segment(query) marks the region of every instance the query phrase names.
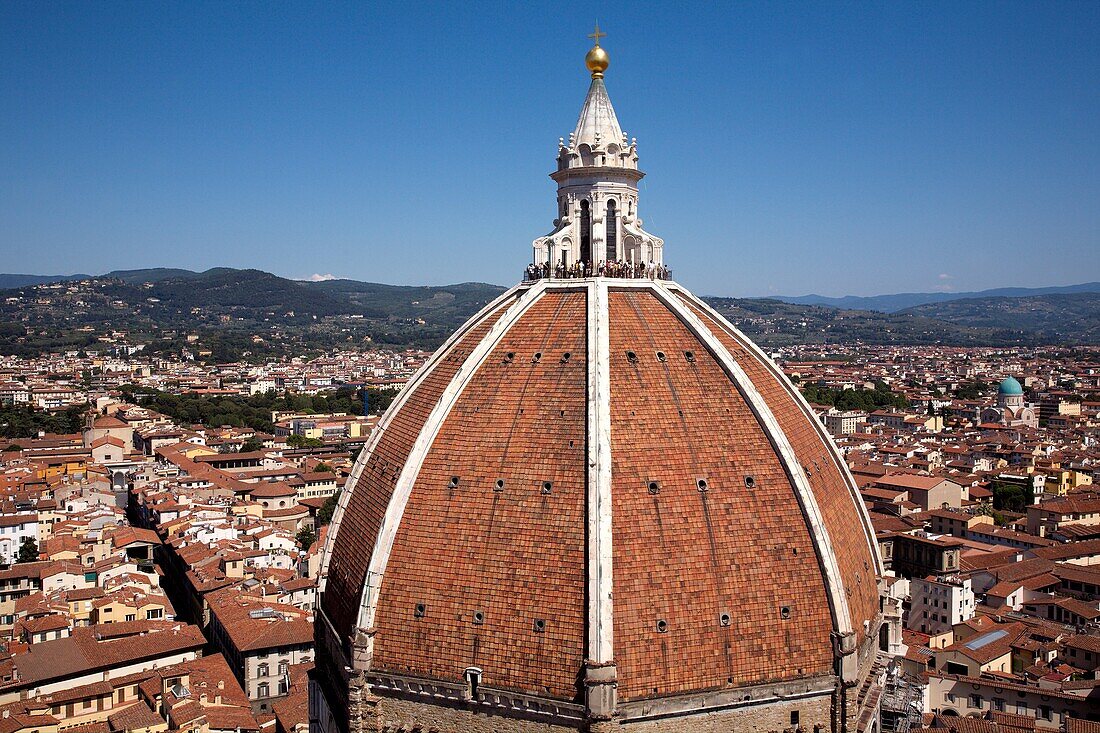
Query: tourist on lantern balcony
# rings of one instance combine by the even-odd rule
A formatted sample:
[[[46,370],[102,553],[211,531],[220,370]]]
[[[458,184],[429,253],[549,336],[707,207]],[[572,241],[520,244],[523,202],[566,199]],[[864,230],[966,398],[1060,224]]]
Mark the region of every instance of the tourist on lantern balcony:
[[[556,279],[575,279],[595,276],[625,279],[633,279],[670,280],[672,273],[668,267],[653,262],[632,264],[628,262],[615,260],[617,261],[601,261],[595,267],[590,263],[576,262],[568,266],[557,262],[551,270],[549,263],[537,263],[528,265],[524,271],[523,281],[533,281],[552,277]]]

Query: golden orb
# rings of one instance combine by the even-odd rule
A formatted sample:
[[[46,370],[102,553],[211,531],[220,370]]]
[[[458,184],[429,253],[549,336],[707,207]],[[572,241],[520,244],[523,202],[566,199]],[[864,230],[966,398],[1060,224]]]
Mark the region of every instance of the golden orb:
[[[603,72],[609,67],[609,57],[606,51],[597,44],[588,53],[585,58],[586,67],[592,72],[592,78],[599,78],[603,76]]]

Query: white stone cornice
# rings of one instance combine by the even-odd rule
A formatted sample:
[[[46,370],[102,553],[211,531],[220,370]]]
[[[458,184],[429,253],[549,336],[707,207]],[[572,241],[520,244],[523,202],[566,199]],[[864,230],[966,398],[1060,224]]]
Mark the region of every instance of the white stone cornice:
[[[703,312],[707,314],[730,336],[755,356],[773,376],[801,409],[804,415],[814,427],[820,439],[824,444],[837,469],[841,474],[861,522],[866,543],[875,566],[875,574],[882,576],[886,571],[875,540],[876,535],[865,504],[846,463],[840,455],[832,436],[828,434],[808,402],[799,390],[793,386],[786,376],[763,351],[759,346],[726,320],[705,302],[677,283],[669,282],[666,287],[687,297]]]
[[[529,288],[530,284],[523,284],[511,288],[494,299],[461,327],[433,354],[408,382],[379,420],[360,453],[350,475],[344,485],[326,535],[326,540],[322,548],[322,559],[319,574],[318,593],[322,594],[326,588],[328,571],[332,552],[343,515],[364,469],[386,428],[427,376],[449,353],[452,347],[475,326],[522,290]]]
[[[606,278],[596,278],[588,284],[588,324],[587,466],[588,618],[588,647],[586,654],[589,663],[608,664],[614,660],[612,597],[613,570],[612,565],[612,539],[610,370],[608,287]]]
[[[772,445],[793,486],[820,564],[830,607],[834,630],[839,637],[846,637],[852,634],[851,617],[837,559],[828,531],[811,486],[792,446],[771,410],[748,376],[722,343],[676,294],[659,281],[653,289],[657,296],[713,355],[749,406]]]
[[[470,381],[507,332],[547,290],[543,280],[531,286],[525,287],[526,291],[494,324],[462,364],[434,406],[418,435],[399,475],[377,535],[364,581],[358,621],[359,630],[365,631],[362,647],[357,650],[356,668],[370,669],[373,652],[373,629],[379,595],[395,537],[414,484],[427,454],[447,417]]]

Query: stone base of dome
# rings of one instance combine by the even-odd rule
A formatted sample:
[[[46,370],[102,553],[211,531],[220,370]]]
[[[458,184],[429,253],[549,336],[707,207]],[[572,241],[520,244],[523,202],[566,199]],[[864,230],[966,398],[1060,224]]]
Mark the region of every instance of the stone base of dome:
[[[871,730],[878,717],[878,688],[873,671],[868,669],[861,687],[846,686],[833,676],[672,697],[651,699],[622,704],[610,720],[588,720],[581,705],[492,690],[478,690],[475,699],[469,698],[469,689],[456,684],[390,675],[362,674],[349,680],[347,697],[332,703],[347,706],[346,724],[336,723],[329,711],[328,690],[318,686],[311,690],[311,729],[316,733],[395,733],[430,730],[439,733],[510,733],[583,731],[587,733],[725,733],[732,730],[752,733],[789,730],[842,732]]]
[[[359,715],[359,723],[368,723],[350,733],[393,733],[430,730],[445,733],[570,733],[578,731],[589,733],[726,733],[733,731],[752,733],[766,733],[791,729],[827,731],[847,729],[834,727],[836,704],[835,693],[807,699],[784,700],[747,705],[731,709],[674,714],[642,719],[616,719],[601,721],[561,721],[557,723],[523,717],[516,717],[514,712],[488,712],[480,708],[458,707],[397,698],[377,697],[369,701],[371,722]]]

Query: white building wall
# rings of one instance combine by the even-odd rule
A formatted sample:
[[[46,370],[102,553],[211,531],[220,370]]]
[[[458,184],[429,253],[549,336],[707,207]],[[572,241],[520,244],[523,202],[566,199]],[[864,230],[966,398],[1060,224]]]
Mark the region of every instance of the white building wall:
[[[37,514],[27,514],[25,523],[16,524],[0,527],[0,560],[7,564],[15,563],[20,547],[26,537],[38,541],[39,529]]]
[[[953,582],[943,582],[925,579],[913,579],[910,584],[911,592],[911,605],[907,627],[912,630],[930,634],[938,634],[951,630],[953,626],[974,617],[976,602],[970,578]]]

